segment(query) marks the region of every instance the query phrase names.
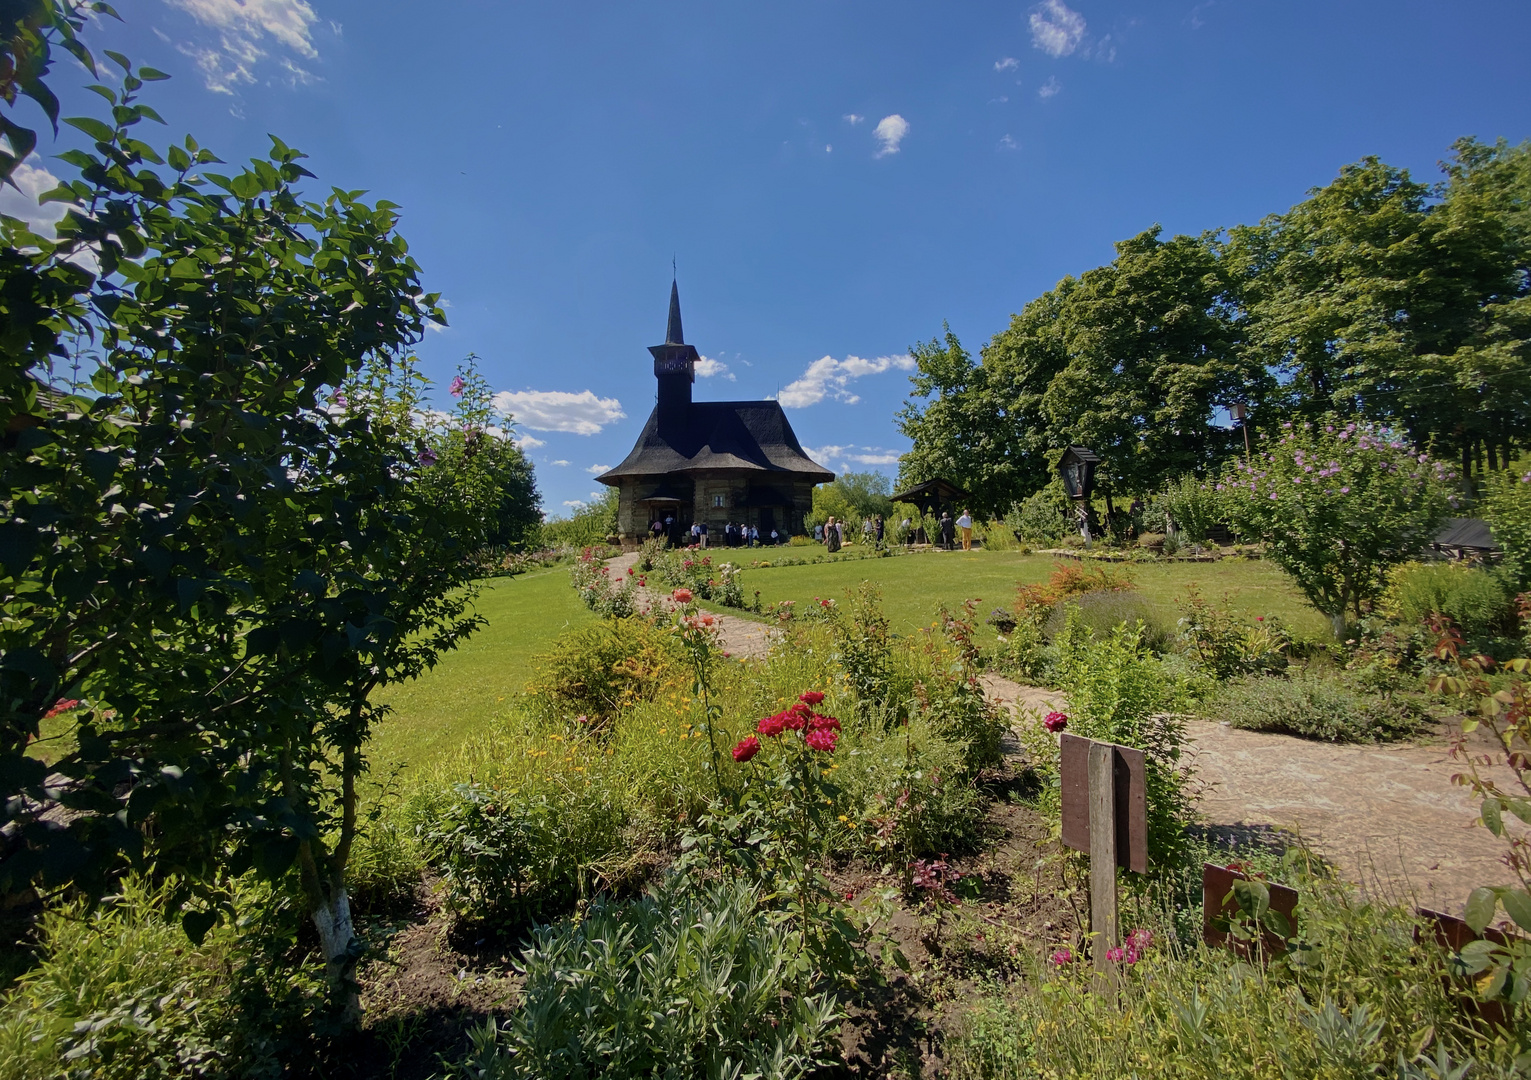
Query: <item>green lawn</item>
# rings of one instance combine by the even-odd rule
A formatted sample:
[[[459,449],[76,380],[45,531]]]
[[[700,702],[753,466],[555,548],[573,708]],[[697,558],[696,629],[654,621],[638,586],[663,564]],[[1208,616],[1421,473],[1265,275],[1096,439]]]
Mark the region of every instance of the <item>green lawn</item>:
[[[898,557],[790,567],[752,568],[743,572],[746,598],[759,588],[763,605],[793,599],[800,607],[818,597],[842,599],[846,590],[867,579],[881,585],[885,610],[896,632],[907,633],[930,623],[939,601],[954,608],[967,598],[980,598],[980,618],[996,607],[1011,607],[1017,583],[1046,580],[1057,563],[1052,557],[1011,552],[924,552]],[[1231,594],[1234,608],[1250,615],[1276,614],[1304,635],[1326,635],[1328,622],[1308,606],[1283,572],[1267,561],[1224,561],[1215,563],[1111,564],[1127,574],[1162,620],[1171,626],[1179,616],[1177,598],[1184,595],[1187,583],[1196,583],[1207,597],[1218,600],[1225,591]]]
[[[465,737],[485,727],[510,696],[520,691],[530,676],[532,656],[547,650],[554,638],[566,629],[594,621],[570,584],[566,566],[487,583],[477,605],[490,624],[423,678],[387,694],[396,711],[377,731],[372,754],[378,773],[397,763],[419,766],[455,748]],[[819,596],[838,599],[865,579],[877,582],[895,632],[908,634],[931,623],[938,601],[955,608],[970,596],[980,598],[980,619],[995,607],[1010,607],[1017,582],[1045,580],[1056,564],[1051,557],[1004,552],[931,552],[881,559],[853,559],[802,566],[745,569],[742,576],[747,599],[758,588],[764,604],[792,599],[802,608]],[[1193,581],[1212,599],[1229,592],[1236,608],[1250,615],[1277,614],[1304,635],[1326,636],[1328,622],[1308,607],[1280,570],[1265,561],[1225,561],[1218,563],[1119,564],[1167,626],[1180,616],[1176,601]],[[979,641],[991,642],[993,631],[983,626]]]
[[[571,584],[567,567],[559,567],[486,582],[476,607],[489,624],[417,681],[392,689],[382,697],[396,709],[375,734],[371,752],[375,772],[381,773],[393,764],[419,765],[455,748],[465,737],[484,727],[509,696],[520,691],[531,674],[531,657],[547,650],[554,638],[568,628],[592,622],[596,617],[585,608]]]

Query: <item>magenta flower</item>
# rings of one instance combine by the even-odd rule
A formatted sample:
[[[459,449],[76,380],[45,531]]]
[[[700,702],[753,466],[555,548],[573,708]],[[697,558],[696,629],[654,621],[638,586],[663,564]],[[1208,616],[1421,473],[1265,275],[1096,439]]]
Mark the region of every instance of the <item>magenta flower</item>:
[[[755,735],[750,735],[741,740],[732,750],[732,756],[736,762],[744,763],[752,759],[758,752],[761,746],[758,739]]]
[[[464,379],[460,376],[456,376],[450,385],[449,392],[453,397],[460,397],[464,391],[465,385]]]
[[[427,468],[433,467],[437,463],[439,459],[436,453],[428,447],[419,453],[417,460],[420,465]]]
[[[1066,714],[1056,711],[1052,711],[1045,716],[1042,722],[1045,729],[1051,733],[1057,733],[1065,729],[1069,718]]]
[[[1049,958],[1050,962],[1055,966],[1060,967],[1073,961],[1073,954],[1069,948],[1063,947],[1053,952]]]
[[[1106,955],[1106,959],[1113,963],[1121,963],[1125,956],[1124,949],[1120,947],[1116,947],[1107,951]]]

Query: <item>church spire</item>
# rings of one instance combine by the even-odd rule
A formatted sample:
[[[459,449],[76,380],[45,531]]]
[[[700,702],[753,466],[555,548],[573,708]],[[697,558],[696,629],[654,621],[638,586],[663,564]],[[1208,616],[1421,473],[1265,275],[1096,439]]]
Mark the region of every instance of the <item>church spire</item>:
[[[672,277],[672,289],[669,306],[665,344],[684,344],[677,282]]]

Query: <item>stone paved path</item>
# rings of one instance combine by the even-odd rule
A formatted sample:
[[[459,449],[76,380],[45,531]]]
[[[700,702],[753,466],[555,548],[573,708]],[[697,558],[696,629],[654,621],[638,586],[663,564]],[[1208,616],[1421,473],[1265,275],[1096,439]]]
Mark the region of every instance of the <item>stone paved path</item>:
[[[1436,744],[1333,745],[1283,735],[1244,731],[1205,720],[1188,724],[1193,763],[1201,788],[1200,813],[1213,832],[1247,837],[1281,831],[1299,834],[1350,877],[1373,891],[1448,911],[1458,911],[1473,886],[1508,882],[1511,874],[1499,860],[1506,846],[1481,827],[1475,827],[1476,807],[1467,790],[1451,783],[1451,776],[1463,770],[1443,740]],[[982,679],[987,693],[1015,713],[1017,706],[1042,711],[1063,707],[1062,695],[988,674]]]
[[[766,656],[776,633],[766,624],[739,616],[715,613],[723,650],[733,657],[758,659]],[[649,607],[656,605],[669,609],[677,605],[669,598],[669,590],[652,587],[637,589],[640,606]],[[606,560],[613,576],[625,575],[628,568],[635,565],[638,557],[635,551]]]

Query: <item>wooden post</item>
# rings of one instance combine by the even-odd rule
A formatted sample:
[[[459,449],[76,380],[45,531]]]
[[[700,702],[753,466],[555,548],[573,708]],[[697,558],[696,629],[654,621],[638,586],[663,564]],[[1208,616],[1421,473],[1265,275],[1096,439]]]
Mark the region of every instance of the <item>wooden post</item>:
[[[1110,979],[1116,966],[1106,959],[1106,952],[1118,945],[1116,803],[1115,796],[1115,748],[1110,744],[1092,743],[1089,748],[1088,764],[1090,819],[1090,885],[1091,929],[1095,934],[1092,949],[1097,972]]]

